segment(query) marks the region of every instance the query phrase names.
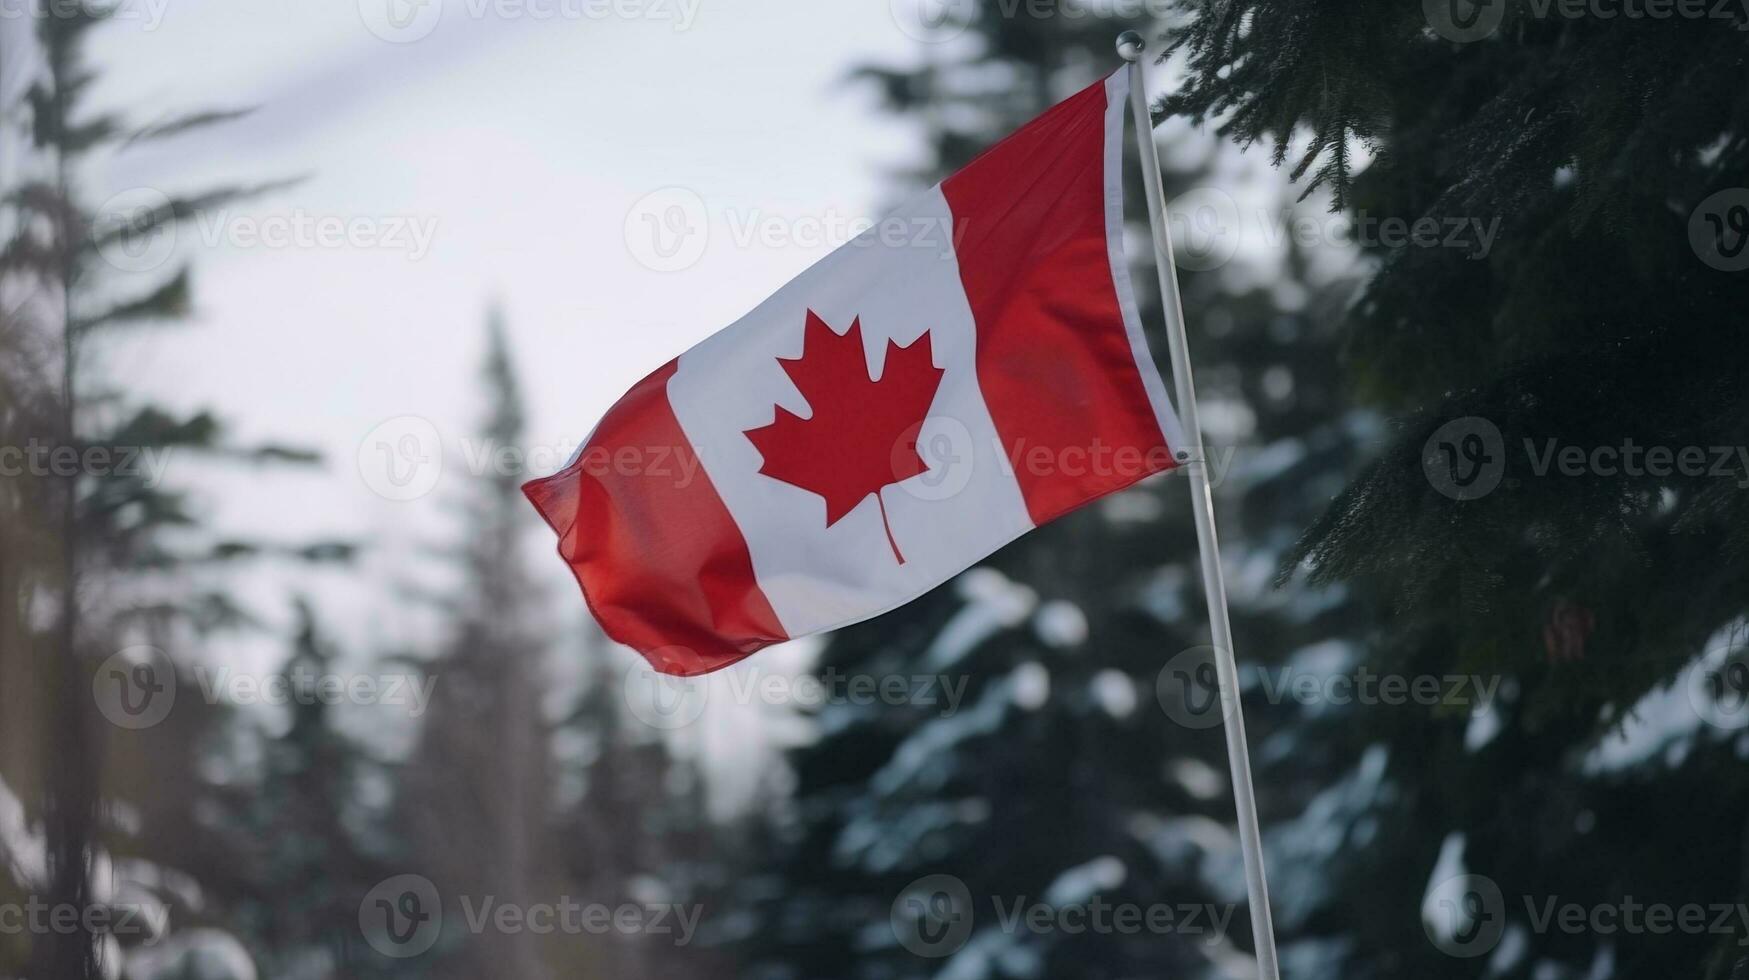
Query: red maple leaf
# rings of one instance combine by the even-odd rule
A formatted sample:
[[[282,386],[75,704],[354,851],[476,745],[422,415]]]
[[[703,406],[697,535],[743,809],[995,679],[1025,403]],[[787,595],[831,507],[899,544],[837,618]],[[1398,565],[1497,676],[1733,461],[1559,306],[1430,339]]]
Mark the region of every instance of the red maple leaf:
[[[777,359],[811,408],[806,420],[777,405],[774,422],[745,432],[764,460],[760,473],[824,497],[829,528],[872,495],[876,498],[894,557],[903,564],[880,494],[885,486],[928,471],[928,465],[915,448],[917,438],[945,370],[934,366],[929,333],[903,348],[889,338],[879,381],[873,380],[868,372],[859,318],[840,336],[810,309],[806,319],[802,356]]]

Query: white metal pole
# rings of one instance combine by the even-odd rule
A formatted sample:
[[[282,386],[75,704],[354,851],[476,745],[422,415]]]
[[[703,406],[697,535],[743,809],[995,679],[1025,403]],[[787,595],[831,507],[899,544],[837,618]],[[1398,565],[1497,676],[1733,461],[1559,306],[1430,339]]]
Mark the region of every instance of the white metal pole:
[[[1257,813],[1232,640],[1225,583],[1220,561],[1210,482],[1186,340],[1182,303],[1174,263],[1170,231],[1166,218],[1159,160],[1153,134],[1141,57],[1145,42],[1138,33],[1126,32],[1118,38],[1118,52],[1129,64],[1130,97],[1143,173],[1178,411],[1192,456],[1185,466],[1191,492],[1210,627],[1215,657],[1259,976],[1264,980],[1280,980]]]

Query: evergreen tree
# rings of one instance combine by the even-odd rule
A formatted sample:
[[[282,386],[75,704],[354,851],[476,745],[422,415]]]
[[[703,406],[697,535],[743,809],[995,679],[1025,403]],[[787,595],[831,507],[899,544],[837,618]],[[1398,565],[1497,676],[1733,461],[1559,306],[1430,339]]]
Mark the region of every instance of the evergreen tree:
[[[582,652],[586,668],[583,691],[563,730],[586,749],[578,799],[558,815],[562,836],[567,842],[564,858],[568,879],[591,900],[613,907],[658,893],[662,901],[682,902],[690,889],[672,855],[675,816],[684,812],[703,813],[697,772],[674,759],[660,734],[626,717],[622,683],[628,661],[614,657],[605,639],[589,631]],[[674,975],[677,963],[652,937],[613,935],[588,941],[587,970],[602,977]]]
[[[754,940],[770,977],[1010,977],[1213,976],[1242,970],[1250,944],[1219,719],[1188,709],[1171,671],[1208,637],[1186,490],[1170,476],[1148,482],[1033,532],[948,586],[899,611],[832,635],[820,663],[840,676],[903,677],[935,673],[967,685],[961,707],[831,704],[816,717],[819,739],[792,756],[798,783],[791,818],[778,828],[783,860],[776,875],[750,883],[749,894],[763,895],[763,933]],[[1228,421],[1211,436],[1241,659],[1308,666],[1355,627],[1362,610],[1345,598],[1272,593],[1245,571],[1273,567],[1317,509],[1305,490],[1332,492],[1354,465],[1367,418],[1349,412],[1332,366],[1339,285],[1313,281],[1305,255],[1290,248],[1279,280],[1264,287],[1240,285],[1219,269],[1182,275],[1204,413]],[[895,109],[928,119],[938,178],[1068,93],[1119,65],[1111,47],[1123,23],[1073,10],[973,5],[966,60],[911,70],[871,69]],[[1270,850],[1299,856],[1327,818],[1319,793],[1358,765],[1343,749],[1341,712],[1247,698]],[[1004,926],[1000,915],[1018,901],[1058,908],[1101,902],[1139,907],[1206,905],[1232,917],[1218,935],[1207,920],[1176,932],[1100,933]],[[946,874],[963,884],[973,923],[964,945],[945,959],[922,958],[901,942],[913,881]],[[1290,940],[1311,924],[1330,899],[1320,879],[1291,873],[1278,880],[1278,926]],[[1199,163],[1167,175],[1169,196],[1210,178]],[[1157,297],[1146,297],[1144,315],[1155,351],[1165,352]],[[1247,672],[1249,696],[1260,692],[1256,670]]]
[[[717,977],[734,972],[734,961],[722,949],[721,933],[739,910],[730,886],[761,851],[744,845],[739,823],[719,824],[709,813],[705,776],[698,758],[681,754],[671,742],[687,738],[688,728],[674,733],[650,727],[627,710],[626,676],[638,661],[594,630],[586,628],[580,653],[585,672],[576,706],[561,725],[560,734],[578,757],[576,796],[558,811],[558,836],[566,842],[561,855],[568,884],[588,902],[617,907],[624,904],[663,905],[685,910],[699,931],[694,935],[658,934],[584,937],[561,967],[565,975],[603,976]]]
[[[529,930],[461,935],[464,898],[478,914],[489,898],[496,906],[575,904],[617,910],[625,905],[696,908],[724,889],[733,858],[706,812],[704,782],[695,760],[678,757],[661,734],[628,718],[621,683],[632,660],[587,626],[574,653],[550,661],[542,630],[542,593],[533,584],[521,543],[534,518],[519,489],[525,474],[508,462],[526,442],[521,396],[501,315],[491,315],[485,371],[487,410],[477,457],[496,462],[461,503],[468,533],[459,551],[462,574],[450,608],[450,638],[437,658],[423,665],[436,687],[412,756],[393,773],[396,797],[391,825],[405,832],[400,851],[388,860],[400,871],[424,875],[435,884],[446,911],[446,935],[430,953],[394,964],[376,963],[387,975],[556,977],[717,976],[724,972],[721,955],[696,945],[680,948],[677,934],[567,933],[561,921],[545,936]],[[549,699],[575,688],[571,709],[549,721]]]
[[[92,352],[118,331],[177,321],[191,309],[190,270],[155,275],[137,252],[180,221],[265,188],[229,187],[187,196],[156,196],[140,207],[99,208],[88,193],[89,172],[96,163],[118,160],[130,145],[167,138],[232,118],[233,112],[198,112],[142,128],[89,106],[97,74],[83,62],[84,42],[109,12],[99,4],[69,3],[33,20],[29,43],[7,28],[10,75],[31,79],[20,100],[4,92],[6,115],[28,121],[24,146],[7,143],[3,228],[5,394],[0,394],[7,446],[33,454],[0,492],[6,516],[0,663],[10,702],[34,705],[7,720],[23,729],[0,762],[26,836],[7,841],[14,888],[49,907],[99,911],[118,901],[160,903],[193,916],[204,901],[199,888],[171,869],[185,847],[199,771],[185,764],[223,713],[203,702],[172,660],[116,662],[128,649],[188,650],[213,631],[248,623],[213,568],[267,551],[252,542],[213,542],[182,492],[157,483],[152,468],[135,464],[153,454],[202,454],[249,461],[309,460],[308,454],[279,447],[247,448],[228,443],[211,413],[170,413],[89,366]],[[34,933],[16,958],[7,946],[4,974],[79,979],[112,974],[132,960],[145,936],[102,935],[83,914],[72,929]],[[164,696],[174,686],[182,706],[166,722],[138,731],[104,723],[93,690],[142,669],[151,679],[134,697]],[[299,557],[332,558],[345,550],[318,546]]]
[[[449,641],[428,670],[436,681],[432,704],[413,756],[401,776],[400,812],[412,842],[412,867],[435,882],[440,895],[524,906],[547,893],[550,855],[547,790],[551,769],[547,748],[548,727],[542,712],[544,646],[536,631],[539,615],[522,545],[531,514],[519,490],[521,475],[516,467],[498,467],[474,484],[462,505],[467,533],[459,549],[463,575],[452,605]],[[488,404],[482,437],[494,451],[521,447],[525,417],[502,318],[494,311],[488,323],[484,379]],[[501,972],[533,979],[545,975],[534,936],[491,931],[440,947],[441,966],[433,975],[470,977]]]
[[[0,694],[7,698],[7,709],[0,712],[0,821],[16,825],[25,814],[41,815],[49,715],[42,696],[49,689],[43,674],[50,664],[37,645],[47,641],[32,616],[33,597],[52,586],[54,487],[16,467],[0,472]],[[21,261],[13,250],[0,249],[0,280],[11,282],[3,294],[8,301],[0,307],[0,446],[21,448],[50,431],[54,408],[54,387],[43,324],[17,299],[16,277],[33,273],[33,264]],[[0,834],[0,902],[19,907],[42,884],[28,871],[33,843]],[[28,935],[0,935],[0,977],[20,974],[31,953]],[[23,111],[21,93],[11,84],[0,87],[0,119],[12,125]],[[12,53],[21,41],[16,30],[0,28],[0,67],[13,71]],[[0,135],[6,170],[0,173],[0,186],[16,186],[14,142]],[[8,240],[15,235],[20,210],[9,202],[0,211]]]
[[[1384,670],[1415,673],[1476,673],[1503,678],[1502,696],[1484,722],[1437,714],[1364,720],[1383,767],[1369,803],[1349,819],[1375,835],[1332,856],[1329,873],[1352,898],[1327,924],[1350,941],[1332,976],[1471,976],[1484,961],[1492,976],[1727,976],[1741,957],[1742,924],[1724,930],[1568,929],[1539,924],[1532,910],[1553,897],[1584,909],[1743,902],[1749,787],[1742,770],[1742,640],[1749,533],[1741,463],[1683,469],[1646,455],[1749,445],[1748,348],[1735,326],[1749,293],[1740,257],[1749,225],[1749,105],[1741,11],[1690,7],[1666,16],[1600,16],[1597,5],[1312,3],[1271,0],[1189,0],[1171,42],[1187,53],[1190,81],[1156,110],[1212,123],[1241,143],[1263,142],[1353,212],[1401,220],[1500,219],[1493,250],[1379,249],[1377,269],[1341,323],[1351,387],[1394,421],[1388,444],[1307,533],[1284,567],[1374,596],[1383,613],[1366,655]],[[1543,462],[1554,447],[1583,457],[1567,470]]]
[[[360,811],[363,752],[336,724],[331,699],[321,689],[322,679],[339,675],[336,649],[320,629],[314,610],[301,598],[296,602],[293,646],[279,673],[289,684],[288,724],[280,735],[252,727],[259,767],[241,784],[220,789],[226,810],[212,829],[226,844],[225,853],[243,858],[222,871],[224,887],[219,889],[230,919],[239,925],[264,974],[282,978],[362,977],[374,975],[374,954],[363,948],[358,926],[358,898],[385,876],[385,861],[372,851],[373,840],[355,828],[374,824],[376,815]]]

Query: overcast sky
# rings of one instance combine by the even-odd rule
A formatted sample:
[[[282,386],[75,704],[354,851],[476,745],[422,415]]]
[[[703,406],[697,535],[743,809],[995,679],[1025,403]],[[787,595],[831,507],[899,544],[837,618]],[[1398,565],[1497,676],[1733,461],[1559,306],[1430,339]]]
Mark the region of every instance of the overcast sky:
[[[527,394],[531,467],[555,469],[610,403],[643,374],[733,319],[824,254],[894,189],[886,172],[918,161],[924,146],[915,128],[877,112],[872,91],[843,83],[853,65],[915,59],[917,46],[880,2],[654,0],[406,3],[402,0],[127,0],[118,19],[95,34],[90,57],[104,69],[98,98],[143,123],[199,107],[258,105],[250,118],[128,154],[89,179],[88,197],[121,203],[224,183],[307,175],[304,184],[206,217],[142,254],[118,257],[144,284],[185,257],[196,264],[197,324],[105,346],[100,369],[180,408],[215,407],[239,442],[287,441],[322,449],[328,462],[316,473],[237,471],[173,460],[168,480],[195,488],[202,506],[228,531],[291,541],[346,536],[374,546],[359,575],[302,577],[269,570],[237,580],[247,599],[283,622],[290,587],[313,589],[326,614],[361,653],[419,643],[430,622],[393,599],[398,585],[440,582],[430,548],[458,534],[453,502],[471,469],[485,309],[502,304]],[[535,571],[554,599],[556,635],[574,634],[584,608],[546,535],[531,538]],[[283,654],[265,641],[223,642],[208,655],[257,664]],[[440,438],[444,465],[411,471],[408,441]],[[400,472],[385,487],[385,451]]]
[[[124,210],[159,195],[301,175],[300,186],[210,214],[116,263],[145,285],[186,259],[196,267],[197,324],[102,347],[100,369],[177,408],[216,408],[238,442],[291,442],[322,450],[327,464],[313,473],[242,471],[177,458],[168,471],[227,532],[292,541],[340,536],[369,545],[360,576],[252,572],[233,581],[251,603],[283,622],[292,588],[312,590],[323,612],[359,654],[431,645],[434,618],[395,598],[402,586],[440,586],[448,565],[430,550],[461,533],[453,505],[484,448],[474,442],[485,309],[497,301],[506,315],[529,411],[528,466],[537,474],[555,469],[616,397],[647,372],[731,321],[856,232],[897,189],[890,173],[928,160],[917,125],[879,112],[870,89],[845,81],[856,65],[914,63],[932,35],[918,23],[919,0],[123,0],[119,16],[92,39],[101,102],[145,123],[199,108],[258,106],[249,118],[129,152],[90,177],[86,196]],[[538,580],[554,594],[554,637],[568,642],[585,612],[544,533],[530,552]],[[1242,202],[1272,200],[1281,176],[1253,160],[1221,181]],[[261,640],[226,642],[206,654],[258,669],[283,656],[283,647]],[[748,711],[713,709],[700,726],[705,742],[740,743]],[[1212,136],[1163,130],[1167,161],[1215,152]],[[765,655],[765,669],[783,672],[805,662],[806,650]],[[1234,263],[1233,274],[1270,275],[1268,264]]]
[[[106,70],[103,99],[147,120],[201,105],[259,105],[254,117],[119,159],[91,197],[308,174],[304,185],[209,216],[179,232],[177,249],[196,261],[200,329],[161,334],[128,349],[130,378],[180,405],[216,405],[245,438],[293,438],[327,450],[333,480],[318,500],[305,485],[282,507],[261,480],[245,495],[223,495],[224,518],[254,523],[264,516],[285,535],[342,530],[377,533],[423,517],[435,492],[410,503],[384,501],[353,470],[358,447],[381,422],[411,416],[430,421],[450,442],[472,430],[484,308],[495,297],[505,306],[529,398],[532,448],[568,451],[612,400],[642,374],[724,324],[828,250],[825,243],[736,243],[737,232],[762,214],[796,218],[867,215],[883,188],[882,167],[915,158],[920,142],[909,129],[874,112],[869,93],[839,83],[854,63],[906,57],[913,47],[881,5],[754,0],[688,9],[680,0],[619,0],[645,17],[606,17],[584,0],[529,1],[556,16],[472,16],[480,0],[450,0],[428,34],[418,22],[400,44],[385,39],[377,0],[155,0],[130,0],[119,23],[101,32],[93,53]],[[703,253],[685,270],[659,272],[634,249],[641,198],[678,186],[711,212]],[[644,203],[667,217],[666,197]]]

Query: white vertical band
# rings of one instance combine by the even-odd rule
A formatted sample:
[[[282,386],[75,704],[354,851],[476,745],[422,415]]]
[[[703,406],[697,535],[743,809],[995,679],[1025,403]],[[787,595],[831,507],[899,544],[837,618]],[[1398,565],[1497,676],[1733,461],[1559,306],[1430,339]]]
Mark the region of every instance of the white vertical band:
[[[1116,72],[1106,79],[1107,106],[1105,120],[1104,165],[1104,195],[1106,231],[1111,270],[1131,351],[1149,401],[1166,442],[1180,464],[1188,460],[1191,449],[1146,338],[1130,273],[1130,266],[1124,243],[1123,140],[1130,87],[1128,68]]]

